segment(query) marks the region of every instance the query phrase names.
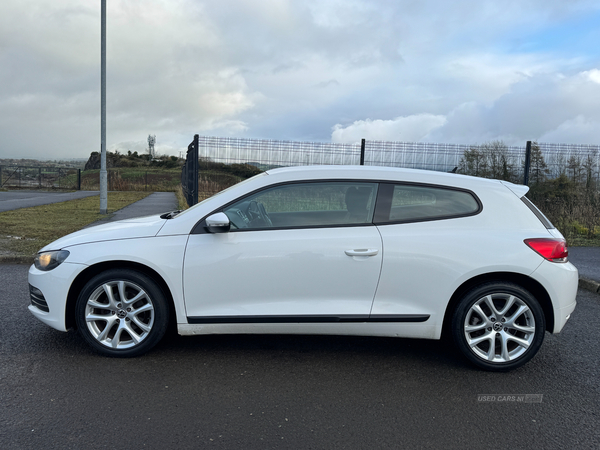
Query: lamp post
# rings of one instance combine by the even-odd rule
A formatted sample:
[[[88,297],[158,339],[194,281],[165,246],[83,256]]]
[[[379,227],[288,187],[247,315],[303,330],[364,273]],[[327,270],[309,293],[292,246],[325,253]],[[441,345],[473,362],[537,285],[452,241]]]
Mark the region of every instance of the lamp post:
[[[106,0],[101,0],[101,158],[100,181],[100,214],[107,214],[107,181],[106,158]]]

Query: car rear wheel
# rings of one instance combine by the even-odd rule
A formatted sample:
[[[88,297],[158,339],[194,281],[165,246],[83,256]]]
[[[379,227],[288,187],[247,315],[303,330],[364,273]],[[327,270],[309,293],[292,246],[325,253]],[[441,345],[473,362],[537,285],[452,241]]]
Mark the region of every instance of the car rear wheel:
[[[534,357],[543,342],[545,330],[545,318],[539,303],[531,293],[520,286],[512,283],[493,282],[478,286],[465,295],[454,312],[452,323],[452,332],[456,345],[466,358],[478,367],[493,371],[504,371],[520,367]]]
[[[159,342],[167,328],[169,317],[169,309],[163,293],[159,286],[144,274],[128,269],[112,269],[99,274],[90,280],[82,290],[76,304],[76,320],[79,331],[92,348],[103,355],[117,357],[128,357],[137,356],[147,352]]]

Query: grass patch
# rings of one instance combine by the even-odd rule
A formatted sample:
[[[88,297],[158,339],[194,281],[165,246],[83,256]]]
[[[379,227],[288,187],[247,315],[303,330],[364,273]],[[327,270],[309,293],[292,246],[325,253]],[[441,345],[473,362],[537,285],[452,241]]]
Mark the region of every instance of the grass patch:
[[[76,231],[93,222],[107,217],[99,213],[99,196],[85,198],[58,203],[14,210],[0,213],[0,227],[2,231],[0,238],[6,250],[25,256],[33,256],[40,248],[65,235]],[[109,214],[116,211],[147,196],[151,192],[108,192],[108,200]]]
[[[575,236],[571,237],[567,240],[569,246],[576,247],[600,247],[600,235],[597,235],[591,238],[586,236]]]
[[[181,185],[180,184],[175,192],[177,200],[178,205],[178,209],[183,211],[184,210],[188,209],[189,207],[185,198]]]

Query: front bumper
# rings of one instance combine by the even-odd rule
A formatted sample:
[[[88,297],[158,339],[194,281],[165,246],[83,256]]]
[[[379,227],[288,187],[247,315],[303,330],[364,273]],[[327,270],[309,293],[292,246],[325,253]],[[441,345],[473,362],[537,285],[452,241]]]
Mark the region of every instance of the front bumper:
[[[46,324],[60,331],[67,331],[66,324],[66,306],[69,289],[78,274],[88,266],[80,264],[76,264],[64,262],[53,270],[49,271],[41,271],[37,269],[32,265],[29,270],[28,280],[30,285],[30,293],[32,301],[28,308],[33,315]],[[45,303],[41,302],[42,298]]]

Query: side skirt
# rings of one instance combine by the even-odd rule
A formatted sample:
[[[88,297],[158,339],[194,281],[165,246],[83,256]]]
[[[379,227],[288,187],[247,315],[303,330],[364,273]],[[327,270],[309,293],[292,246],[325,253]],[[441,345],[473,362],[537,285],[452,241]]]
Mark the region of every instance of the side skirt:
[[[424,322],[387,322],[378,322],[374,321],[368,322],[314,322],[299,323],[297,318],[295,322],[285,323],[202,323],[197,324],[179,323],[177,326],[179,334],[188,336],[199,335],[245,334],[322,335],[373,336],[405,338],[439,339],[440,331],[431,320]]]
[[[261,316],[211,316],[187,317],[188,324],[289,324],[293,323],[298,324],[323,323],[387,323],[426,322],[430,316],[428,315],[407,314],[405,315],[342,315],[338,316],[318,315]]]

